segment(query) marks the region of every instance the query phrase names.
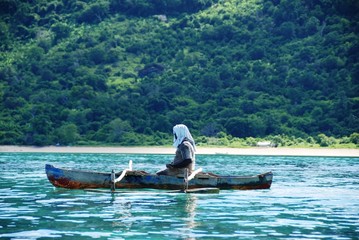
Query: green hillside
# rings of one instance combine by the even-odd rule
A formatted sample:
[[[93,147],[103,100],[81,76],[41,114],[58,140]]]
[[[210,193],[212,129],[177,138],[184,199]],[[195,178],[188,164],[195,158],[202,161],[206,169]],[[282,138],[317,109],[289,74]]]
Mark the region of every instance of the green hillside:
[[[0,74],[0,144],[44,145],[55,144],[116,144],[127,145],[168,144],[173,124],[185,123],[199,140],[205,142],[211,137],[231,139],[236,138],[287,136],[315,141],[319,136],[351,139],[354,144],[359,142],[359,2],[354,0],[85,0],[0,0],[0,37],[1,41]]]

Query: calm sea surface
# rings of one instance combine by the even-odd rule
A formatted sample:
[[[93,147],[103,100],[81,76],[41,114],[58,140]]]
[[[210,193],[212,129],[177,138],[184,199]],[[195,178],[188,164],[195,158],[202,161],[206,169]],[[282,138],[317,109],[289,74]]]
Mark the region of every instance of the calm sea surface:
[[[72,239],[219,239],[359,239],[359,158],[297,157],[242,156],[220,155],[197,155],[197,167],[201,166],[204,170],[224,175],[245,175],[273,171],[274,179],[271,190],[258,190],[242,191],[230,190],[222,191],[218,194],[172,194],[159,190],[130,190],[123,194],[98,193],[55,188],[47,180],[44,168],[46,162],[57,166],[110,172],[112,168],[120,171],[128,166],[128,160],[133,160],[133,168],[155,173],[172,159],[173,155],[80,154],[16,153],[0,153],[0,239],[49,239],[53,238]]]

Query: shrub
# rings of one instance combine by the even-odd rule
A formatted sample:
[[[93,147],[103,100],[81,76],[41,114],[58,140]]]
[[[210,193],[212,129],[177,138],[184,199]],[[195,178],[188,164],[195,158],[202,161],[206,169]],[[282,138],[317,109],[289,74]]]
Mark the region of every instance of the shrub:
[[[351,142],[355,144],[359,144],[359,133],[354,133],[349,136]]]

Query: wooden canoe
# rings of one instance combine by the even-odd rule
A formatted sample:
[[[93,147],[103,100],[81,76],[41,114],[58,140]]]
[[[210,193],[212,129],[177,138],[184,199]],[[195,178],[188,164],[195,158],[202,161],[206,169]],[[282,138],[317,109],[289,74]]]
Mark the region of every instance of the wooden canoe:
[[[55,166],[46,163],[45,169],[47,177],[52,184],[57,187],[74,189],[101,188],[111,188],[111,173],[79,170],[53,167]],[[221,176],[210,173],[198,173],[188,184],[188,189],[203,188],[233,189],[238,190],[265,189],[269,189],[271,185],[273,176],[272,172],[265,173],[251,176]],[[151,174],[141,171],[127,171],[125,177],[120,182],[116,182],[116,188],[143,188],[164,189],[175,190],[182,189],[184,184],[184,176],[171,176]],[[115,173],[116,177],[120,176],[122,172]]]

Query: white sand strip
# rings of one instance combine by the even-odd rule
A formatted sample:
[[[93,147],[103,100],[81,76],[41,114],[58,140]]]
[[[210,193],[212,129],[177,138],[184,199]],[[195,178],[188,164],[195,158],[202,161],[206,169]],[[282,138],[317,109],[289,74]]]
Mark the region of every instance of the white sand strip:
[[[237,148],[205,147],[198,147],[197,154],[217,154],[240,155],[251,155],[274,156],[321,156],[344,157],[359,157],[359,149],[344,149],[322,148],[262,148],[258,147],[250,148]],[[35,153],[33,152],[46,153],[112,153],[135,154],[174,154],[176,150],[172,147],[94,147],[86,146],[64,147],[50,146],[42,147],[20,146],[0,146],[0,152],[24,152]]]

